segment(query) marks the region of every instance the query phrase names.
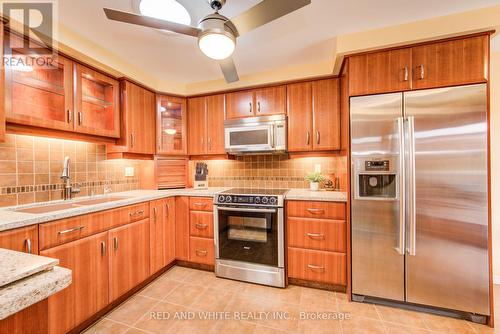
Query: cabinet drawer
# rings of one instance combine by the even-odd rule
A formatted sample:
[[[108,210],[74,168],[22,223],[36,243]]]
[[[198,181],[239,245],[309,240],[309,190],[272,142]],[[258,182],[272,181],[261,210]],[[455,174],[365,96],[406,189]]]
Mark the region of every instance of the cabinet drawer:
[[[16,251],[29,253],[34,254],[38,254],[38,225],[32,226],[6,231],[0,233],[0,248],[4,248]]]
[[[40,250],[46,249],[65,243],[82,238],[90,234],[89,227],[89,219],[84,219],[84,216],[79,216],[77,217],[65,219],[50,223],[40,224],[39,228],[40,240]]]
[[[346,252],[346,222],[342,220],[307,219],[309,218],[288,218],[287,220],[288,246],[293,247],[340,252]]]
[[[315,218],[324,219],[332,219],[345,220],[346,212],[345,203],[326,202],[312,201],[289,201],[287,204],[287,216],[290,217]]]
[[[149,202],[145,202],[147,203],[142,203],[130,206],[124,207],[126,208],[119,209],[119,217],[120,225],[127,224],[133,222],[142,220],[149,217],[150,213],[150,207]]]
[[[301,249],[289,247],[288,250],[288,277],[339,285],[346,285],[346,254],[340,253]]]
[[[190,210],[203,211],[208,211],[212,212],[213,210],[213,199],[211,198],[197,197],[190,197],[189,200],[189,206]]]
[[[194,237],[190,237],[190,251],[189,260],[196,263],[214,265],[214,243],[213,239],[202,238]]]
[[[208,212],[190,211],[190,235],[192,236],[208,238],[213,238],[214,234],[213,225],[213,213]]]

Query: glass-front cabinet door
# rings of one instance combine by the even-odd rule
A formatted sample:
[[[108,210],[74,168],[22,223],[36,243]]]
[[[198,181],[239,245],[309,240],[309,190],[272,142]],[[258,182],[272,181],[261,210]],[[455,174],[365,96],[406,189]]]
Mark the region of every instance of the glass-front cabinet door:
[[[187,135],[186,104],[186,100],[182,98],[170,97],[163,95],[157,95],[157,153],[167,155],[183,155],[187,154],[187,145],[186,141]]]
[[[73,131],[73,63],[68,59],[59,55],[53,55],[46,49],[23,49],[23,38],[5,32],[4,38],[5,102],[6,122],[58,130]]]
[[[75,128],[77,132],[107,137],[120,138],[120,132],[119,90],[119,82],[116,80],[79,64],[75,64],[76,93],[75,106]]]

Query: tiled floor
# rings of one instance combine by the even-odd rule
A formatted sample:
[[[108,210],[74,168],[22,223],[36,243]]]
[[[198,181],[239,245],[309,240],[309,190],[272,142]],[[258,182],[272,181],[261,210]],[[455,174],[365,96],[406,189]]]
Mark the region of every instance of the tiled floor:
[[[84,334],[100,333],[105,334],[184,333],[188,334],[205,333],[255,334],[306,333],[321,334],[325,333],[408,334],[428,334],[435,333],[464,334],[500,333],[488,327],[450,318],[380,306],[348,302],[345,294],[294,286],[290,286],[286,289],[273,288],[216,278],[213,273],[180,267],[174,267],[117,308],[112,311]],[[329,319],[310,319],[318,315]],[[346,316],[344,320],[337,319],[342,315]]]

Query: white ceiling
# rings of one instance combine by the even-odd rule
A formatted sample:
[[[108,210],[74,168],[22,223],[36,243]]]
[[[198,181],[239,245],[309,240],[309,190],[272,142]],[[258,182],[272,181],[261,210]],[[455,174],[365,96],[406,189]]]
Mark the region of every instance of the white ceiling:
[[[234,57],[240,75],[260,72],[283,67],[289,67],[333,60],[334,50],[333,38],[339,35],[383,27],[500,4],[499,0],[317,0],[312,0],[312,4],[244,35],[239,38]],[[185,84],[223,78],[217,63],[204,56],[198,48],[196,38],[170,33],[164,33],[148,28],[107,20],[102,10],[103,6],[129,11],[134,11],[134,0],[61,0],[59,4],[59,18],[62,24],[98,44],[125,58],[130,63],[140,68],[158,80],[167,80]],[[227,0],[227,4],[220,12],[230,18],[255,5],[260,0]],[[195,20],[212,11],[205,0],[180,0],[190,4],[192,16]]]

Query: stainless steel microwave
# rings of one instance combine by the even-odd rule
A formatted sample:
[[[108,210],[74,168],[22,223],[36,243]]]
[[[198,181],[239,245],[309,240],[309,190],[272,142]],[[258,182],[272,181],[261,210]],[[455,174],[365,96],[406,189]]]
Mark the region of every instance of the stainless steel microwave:
[[[225,149],[228,154],[266,154],[285,153],[287,148],[287,126],[286,121],[287,119],[285,115],[275,115],[271,116],[267,116],[237,119],[225,121],[224,125],[225,135]]]

